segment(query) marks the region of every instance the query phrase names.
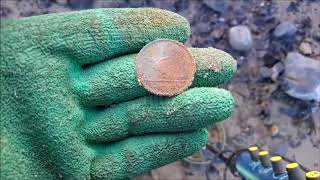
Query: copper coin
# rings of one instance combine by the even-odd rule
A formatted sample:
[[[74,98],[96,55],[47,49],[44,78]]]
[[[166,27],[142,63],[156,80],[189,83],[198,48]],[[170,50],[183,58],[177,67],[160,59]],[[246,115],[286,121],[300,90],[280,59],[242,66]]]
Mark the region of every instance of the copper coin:
[[[196,70],[196,66],[191,54],[186,47],[182,44],[178,42],[171,40],[164,39],[160,39],[152,42],[143,47],[139,53],[136,60],[136,72],[139,83],[141,85],[150,92],[157,95],[164,96],[173,96],[178,94],[182,92],[188,88],[191,84],[194,78]]]

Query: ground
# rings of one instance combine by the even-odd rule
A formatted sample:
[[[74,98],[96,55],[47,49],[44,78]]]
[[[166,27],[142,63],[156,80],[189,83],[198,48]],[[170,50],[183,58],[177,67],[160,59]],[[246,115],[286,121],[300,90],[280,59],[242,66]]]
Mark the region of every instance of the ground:
[[[264,148],[296,160],[305,166],[314,169],[320,169],[320,104],[315,100],[302,100],[291,96],[286,93],[286,85],[283,73],[287,71],[284,66],[286,57],[289,52],[299,52],[320,63],[320,2],[316,0],[269,1],[251,0],[236,1],[184,0],[124,0],[110,1],[88,0],[62,0],[24,1],[2,0],[0,11],[1,18],[9,18],[22,17],[55,12],[61,12],[92,8],[127,7],[156,7],[173,11],[184,16],[190,21],[192,33],[186,45],[196,47],[213,47],[221,49],[231,54],[238,61],[238,69],[233,78],[222,87],[231,91],[235,98],[235,109],[233,115],[223,123],[226,137],[225,149],[235,151],[256,144]],[[206,159],[213,159],[210,166],[204,164],[200,169],[193,164],[184,160],[163,167],[135,178],[138,179],[222,179],[225,165],[222,161],[216,159],[214,154],[206,154]],[[252,35],[253,43],[251,48],[244,52],[236,51],[230,46],[228,32],[231,26],[244,25],[248,27]],[[291,22],[297,26],[297,32],[283,40],[274,37],[275,28],[282,22]],[[239,179],[228,172],[227,179]]]

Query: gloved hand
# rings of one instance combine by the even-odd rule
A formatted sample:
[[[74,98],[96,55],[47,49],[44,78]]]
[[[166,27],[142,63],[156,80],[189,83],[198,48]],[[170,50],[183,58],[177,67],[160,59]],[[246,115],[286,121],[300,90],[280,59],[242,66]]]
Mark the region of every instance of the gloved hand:
[[[175,97],[159,97],[149,94],[144,88],[140,87],[136,78],[134,60],[138,51],[147,43],[159,38],[165,38],[185,42],[190,32],[189,24],[183,17],[171,12],[155,9],[98,9],[70,13],[54,14],[11,20],[1,21],[1,169],[1,179],[119,179],[131,177],[190,155],[200,150],[207,141],[207,133],[205,127],[227,118],[231,114],[233,107],[233,99],[230,93],[224,90],[212,87],[224,82],[231,77],[236,68],[233,58],[225,52],[213,48],[203,49],[190,49],[197,63],[197,71],[192,88]]]

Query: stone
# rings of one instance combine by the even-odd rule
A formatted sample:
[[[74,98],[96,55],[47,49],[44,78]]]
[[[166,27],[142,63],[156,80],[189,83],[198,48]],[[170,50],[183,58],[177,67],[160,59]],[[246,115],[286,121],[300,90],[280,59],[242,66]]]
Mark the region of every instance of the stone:
[[[287,21],[281,23],[277,26],[276,27],[273,33],[273,34],[276,38],[289,37],[295,35],[295,33],[296,33],[298,29],[297,29],[296,25],[291,22]]]
[[[289,144],[292,148],[296,148],[300,146],[301,144],[301,139],[296,135],[292,136],[289,138]]]
[[[71,9],[78,9],[76,10],[80,9],[78,10],[83,9],[89,9],[93,7],[94,1],[90,0],[68,0],[68,5],[69,5]]]
[[[223,35],[224,31],[223,33],[223,30],[217,29],[215,29],[210,33],[211,37],[212,35],[214,39],[220,39]]]
[[[272,136],[277,136],[279,133],[279,128],[276,124],[272,124],[269,128],[268,126],[267,129],[268,133]]]
[[[204,0],[204,4],[213,10],[222,14],[226,13],[228,11],[229,7],[229,5],[224,1],[216,1],[208,0]]]
[[[272,70],[270,68],[263,66],[260,70],[260,74],[262,77],[263,78],[268,78],[272,76]]]
[[[209,28],[209,24],[204,22],[200,22],[196,24],[195,29],[197,32],[202,33],[207,33],[210,29]]]
[[[130,7],[135,7],[133,8],[142,7],[144,6],[146,2],[143,0],[129,0]]]
[[[256,41],[255,46],[256,49],[259,50],[264,50],[268,48],[269,47],[269,43],[270,43],[268,39],[266,40],[260,40]]]
[[[68,0],[56,0],[55,2],[60,5],[67,5],[68,4]]]
[[[236,19],[232,19],[230,23],[230,25],[234,26],[238,25],[238,21]]]
[[[316,41],[320,42],[320,32],[315,30],[312,34],[312,36]]]
[[[237,25],[239,26],[235,26],[229,29],[229,42],[233,49],[240,51],[245,51],[250,50],[253,44],[252,36],[250,30],[247,26],[241,25]]]
[[[313,119],[315,122],[315,128],[319,128],[320,130],[320,105],[318,106],[313,107],[311,111],[312,113],[311,115]]]
[[[302,42],[299,47],[300,52],[303,54],[308,55],[312,54],[312,49],[311,45],[307,42]]]
[[[219,22],[223,23],[227,20],[225,18],[221,17],[219,17],[218,20]]]
[[[272,73],[271,78],[274,82],[277,81],[279,75],[283,72],[284,68],[284,66],[282,62],[278,62],[270,69],[272,69]]]
[[[293,52],[287,54],[286,59],[284,63],[285,69],[283,84],[284,89],[287,94],[298,99],[305,100],[314,100],[320,102],[320,62],[310,58],[304,56],[299,53]]]

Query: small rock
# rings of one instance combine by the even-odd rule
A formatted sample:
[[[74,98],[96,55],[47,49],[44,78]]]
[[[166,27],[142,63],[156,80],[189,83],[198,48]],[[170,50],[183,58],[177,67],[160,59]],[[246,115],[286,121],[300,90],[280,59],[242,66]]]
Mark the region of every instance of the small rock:
[[[93,7],[94,1],[90,0],[68,0],[68,5],[69,5],[71,9],[89,9]]]
[[[11,12],[11,9],[7,7],[1,6],[0,7],[0,17],[4,17],[8,16]]]
[[[143,7],[144,6],[146,2],[143,0],[129,0],[130,6],[131,7],[135,7],[135,8],[139,7]]]
[[[278,38],[287,37],[293,36],[297,31],[297,29],[296,25],[290,22],[286,22],[288,21],[284,22],[283,22],[278,25],[275,29],[273,33],[274,36]]]
[[[204,4],[206,5],[213,10],[222,14],[226,13],[228,11],[229,7],[229,6],[226,2],[222,1],[216,1],[208,0],[204,0]]]
[[[307,30],[307,29],[312,27],[312,19],[310,17],[306,16],[304,18],[303,16],[300,20],[299,18],[299,26],[300,26],[302,30]]]
[[[211,37],[212,35],[214,39],[220,39],[223,35],[224,31],[219,29],[215,29],[210,33]]]
[[[244,56],[240,56],[236,61],[237,61],[237,66],[242,66],[240,65],[244,64],[245,60],[246,60]]]
[[[299,47],[301,53],[306,54],[304,55],[308,55],[312,54],[312,49],[310,44],[306,42],[302,42]]]
[[[311,110],[311,109],[306,103],[295,101],[297,103],[292,103],[292,104],[285,107],[282,107],[280,111],[285,115],[289,117],[293,120],[298,120],[298,121],[302,120],[306,120],[310,118]]]
[[[257,57],[259,58],[263,58],[267,53],[268,52],[263,50],[261,51],[257,51]]]
[[[225,18],[221,17],[217,20],[220,22],[224,23],[226,21]]]
[[[299,10],[299,2],[291,2],[288,7],[287,10],[287,12],[298,12]]]
[[[238,22],[236,19],[232,19],[234,20],[231,20],[230,25],[235,26],[239,23]]]
[[[282,62],[277,62],[272,68],[272,72],[271,79],[274,81],[276,81],[279,75],[283,72],[284,68],[284,66]]]
[[[269,68],[264,66],[264,68],[263,66],[260,70],[260,74],[262,77],[263,78],[267,78],[271,77],[272,73],[272,70]]]
[[[291,52],[287,54],[285,62],[285,71],[283,84],[286,93],[296,98],[304,100],[314,100],[320,102],[320,62],[310,58],[304,56],[295,52]]]
[[[210,29],[209,30],[210,26],[209,27],[208,23],[203,22],[199,22],[195,27],[196,31],[200,33],[207,33]]]
[[[296,148],[301,145],[301,139],[296,135],[292,136],[289,138],[289,144],[292,148]]]
[[[314,48],[312,50],[313,55],[318,56],[320,55],[320,45],[318,42],[317,44],[313,44]]]
[[[279,128],[276,124],[272,124],[269,128],[268,126],[267,129],[271,136],[275,136],[279,134]]]
[[[249,89],[247,85],[243,83],[238,83],[235,85],[239,88],[235,89],[235,93],[236,93],[242,96],[243,97],[248,98],[250,97],[250,93]]]
[[[320,42],[320,32],[318,31],[314,31],[312,35],[312,36],[316,41]]]
[[[258,40],[255,44],[255,48],[258,50],[264,50],[268,48],[269,46],[269,40]]]
[[[320,128],[320,106],[316,106],[314,107],[313,107],[311,111],[312,113],[312,117],[315,122],[315,128]]]
[[[234,48],[236,50],[242,51],[246,51],[250,49],[251,49],[253,43],[251,33],[248,27],[243,25],[237,25],[239,26],[235,26],[229,29],[229,42],[233,49]]]
[[[55,2],[60,5],[67,5],[68,4],[68,0],[56,0]]]

